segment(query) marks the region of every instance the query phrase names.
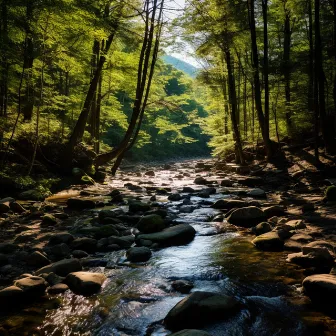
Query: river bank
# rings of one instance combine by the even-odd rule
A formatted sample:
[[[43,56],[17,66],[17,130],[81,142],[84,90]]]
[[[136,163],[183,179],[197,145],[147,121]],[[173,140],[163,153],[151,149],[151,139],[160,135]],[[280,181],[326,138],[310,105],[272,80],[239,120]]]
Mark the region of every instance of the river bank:
[[[107,178],[105,183],[88,186],[76,186],[52,196],[43,202],[16,202],[23,208],[21,214],[15,213],[12,200],[7,201],[10,210],[1,222],[1,283],[2,289],[14,284],[31,295],[18,294],[11,313],[4,312],[0,320],[0,334],[10,335],[168,335],[184,326],[206,330],[210,335],[332,335],[336,333],[335,319],[321,312],[321,307],[311,303],[302,288],[302,281],[311,274],[331,272],[334,264],[335,233],[335,203],[326,200],[324,196],[328,176],[321,176],[309,170],[292,166],[285,170],[271,165],[248,168],[206,160],[198,160],[151,167],[131,167],[122,171],[113,179]],[[191,312],[196,325],[166,319],[167,314],[189,292],[214,293],[234,299],[240,308],[209,323],[196,323],[199,309],[194,307]],[[79,273],[75,282],[67,274],[80,271],[103,274],[91,295],[87,295],[86,279]],[[243,213],[227,214],[248,207],[254,207],[262,211]],[[19,278],[31,279],[32,284],[16,282]],[[2,308],[10,296],[0,295]],[[223,312],[225,307],[208,307],[210,311],[218,309]],[[132,246],[142,247],[129,252]],[[265,232],[267,239],[260,239]]]

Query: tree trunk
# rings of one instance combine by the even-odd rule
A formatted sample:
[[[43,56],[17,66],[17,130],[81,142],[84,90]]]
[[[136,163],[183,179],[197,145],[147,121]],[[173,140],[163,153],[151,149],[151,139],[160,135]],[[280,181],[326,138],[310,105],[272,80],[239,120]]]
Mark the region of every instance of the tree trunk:
[[[229,48],[226,48],[224,52],[225,52],[225,56],[227,67],[228,74],[229,90],[229,99],[231,107],[231,119],[234,136],[236,150],[239,157],[240,164],[245,165],[245,160],[243,152],[240,134],[239,129],[237,122],[237,100],[235,83],[235,79],[233,73],[233,68],[231,58],[231,54]]]
[[[107,41],[105,45],[104,53],[100,56],[98,64],[95,72],[90,84],[82,110],[69,140],[66,152],[67,163],[71,165],[72,158],[75,145],[82,140],[82,139],[87,121],[91,108],[92,103],[98,86],[100,77],[106,60],[106,56],[109,51],[115,36],[116,30],[114,30],[109,36]]]
[[[292,122],[291,118],[292,114],[291,107],[291,91],[290,84],[291,70],[290,57],[291,37],[292,31],[291,33],[290,20],[290,12],[285,7],[285,13],[284,36],[284,49],[283,66],[285,85],[285,97],[286,103],[285,101],[286,118],[287,130],[289,135],[292,135]]]
[[[26,90],[24,98],[22,111],[25,121],[31,121],[32,117],[34,105],[34,90],[32,82],[32,71],[34,60],[34,51],[33,36],[32,38],[33,33],[30,26],[33,19],[33,0],[28,0],[26,6],[26,23],[25,21],[26,42],[25,40],[26,45],[24,55],[24,68],[28,70],[25,71],[26,75]]]
[[[156,36],[156,40],[153,48],[154,35],[155,31],[155,23],[158,1],[159,0],[154,0],[152,8],[150,8],[150,1],[146,0],[146,21],[144,39],[140,56],[138,68],[138,73],[136,95],[132,115],[129,126],[121,143],[114,149],[111,152],[102,154],[97,157],[95,163],[96,167],[100,166],[114,159],[118,159],[119,156],[124,156],[125,152],[133,146],[137,138],[143,118],[151,86],[152,79],[154,72],[158,52],[162,26],[161,22],[162,18],[164,0],[161,3],[158,22],[158,32]],[[113,169],[115,173],[121,162],[120,159],[115,162]],[[151,65],[150,67],[150,59],[152,56]]]
[[[8,74],[9,70],[8,57],[8,19],[7,0],[3,0],[1,4],[1,24],[0,28],[1,36],[1,73],[0,96],[1,100],[0,105],[0,116],[7,116],[8,98]]]
[[[254,71],[254,84],[255,102],[257,113],[259,123],[266,151],[267,156],[269,159],[272,155],[271,147],[268,130],[268,126],[266,124],[267,119],[264,115],[262,105],[261,92],[261,88],[259,74],[259,60],[257,44],[256,30],[254,4],[254,0],[248,0],[249,18],[251,36],[252,46],[252,64]]]
[[[325,146],[327,153],[333,153],[336,151],[335,140],[335,136],[332,132],[332,128],[329,122],[326,114],[325,95],[325,76],[323,68],[322,51],[322,46],[320,28],[320,0],[315,0],[315,74],[316,78],[315,79],[318,86],[318,100],[318,109],[321,120],[322,132]]]

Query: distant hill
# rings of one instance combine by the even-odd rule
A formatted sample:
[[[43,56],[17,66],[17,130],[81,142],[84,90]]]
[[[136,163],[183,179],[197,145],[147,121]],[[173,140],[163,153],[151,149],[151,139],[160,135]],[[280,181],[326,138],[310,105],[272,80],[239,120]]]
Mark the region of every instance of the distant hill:
[[[166,55],[161,58],[166,62],[166,63],[171,65],[177,69],[185,73],[190,76],[190,77],[195,78],[199,70],[194,66],[189,63],[186,62],[174,57],[169,55]]]

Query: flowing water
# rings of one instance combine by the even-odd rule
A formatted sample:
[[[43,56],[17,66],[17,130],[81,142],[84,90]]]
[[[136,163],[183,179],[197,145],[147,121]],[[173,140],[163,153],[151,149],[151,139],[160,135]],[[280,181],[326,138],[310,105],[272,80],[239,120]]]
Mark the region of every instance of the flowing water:
[[[125,263],[124,252],[114,252],[102,255],[109,260],[107,268],[93,268],[92,271],[104,272],[108,278],[99,294],[88,298],[76,295],[69,292],[54,299],[43,301],[17,314],[5,319],[5,323],[12,323],[18,335],[95,335],[99,336],[116,335],[144,335],[163,336],[171,333],[163,327],[161,322],[170,309],[185,296],[171,289],[171,280],[184,279],[192,281],[195,286],[193,290],[211,291],[234,296],[245,303],[245,309],[225,322],[210,325],[204,328],[213,336],[234,336],[247,335],[264,336],[282,335],[286,336],[315,335],[324,335],[314,327],[320,323],[307,323],[307,316],[320,316],[306,305],[299,288],[303,275],[298,267],[285,262],[286,253],[267,253],[256,250],[250,242],[253,237],[230,229],[225,224],[208,221],[219,212],[205,205],[190,213],[177,215],[176,221],[193,225],[197,232],[194,241],[185,246],[171,247],[155,251],[149,262],[145,264],[132,265]],[[192,180],[175,182],[174,188],[192,184]],[[191,202],[196,205],[203,200],[192,196]],[[168,181],[170,177],[163,171],[160,180]],[[170,211],[176,211],[179,202],[171,204]],[[210,201],[224,196],[217,193]],[[328,319],[321,314],[321,319]]]

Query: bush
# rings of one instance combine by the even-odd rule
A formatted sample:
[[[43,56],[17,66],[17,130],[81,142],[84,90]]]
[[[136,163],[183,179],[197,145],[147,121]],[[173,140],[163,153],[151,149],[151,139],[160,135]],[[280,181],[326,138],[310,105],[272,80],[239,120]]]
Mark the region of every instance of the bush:
[[[329,186],[325,191],[325,195],[328,201],[336,201],[336,186]]]

